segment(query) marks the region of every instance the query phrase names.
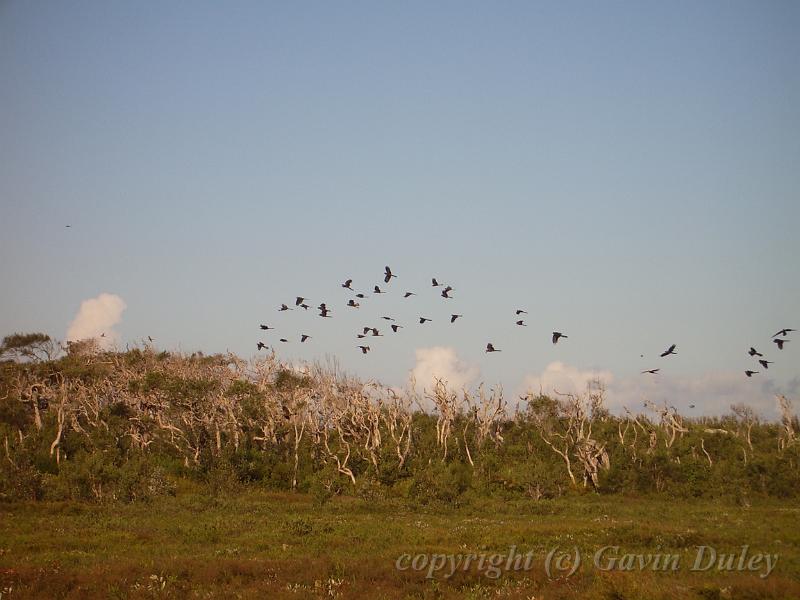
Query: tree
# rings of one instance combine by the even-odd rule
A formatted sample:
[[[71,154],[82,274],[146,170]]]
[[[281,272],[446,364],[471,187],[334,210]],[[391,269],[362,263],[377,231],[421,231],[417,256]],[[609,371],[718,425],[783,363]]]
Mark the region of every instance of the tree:
[[[41,362],[53,360],[58,354],[60,350],[60,346],[45,333],[15,333],[4,337],[0,349],[0,358],[23,361]]]

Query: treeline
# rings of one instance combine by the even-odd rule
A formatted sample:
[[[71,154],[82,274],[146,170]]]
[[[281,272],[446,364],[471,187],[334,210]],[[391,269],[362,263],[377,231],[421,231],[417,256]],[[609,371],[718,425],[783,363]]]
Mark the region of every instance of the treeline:
[[[763,422],[747,405],[732,406],[730,414],[714,418],[687,419],[670,406],[648,406],[647,414],[610,415],[604,405],[604,389],[598,384],[579,395],[548,396],[530,394],[509,408],[501,388],[454,391],[441,381],[426,393],[417,393],[412,386],[402,391],[347,376],[334,365],[313,365],[299,372],[272,355],[249,362],[233,355],[173,354],[146,347],[120,352],[101,351],[91,340],[62,347],[44,334],[16,334],[3,339],[0,356],[0,501],[66,499],[105,501],[140,501],[175,492],[185,480],[205,486],[213,493],[229,493],[244,485],[313,493],[320,503],[339,493],[369,498],[400,497],[416,504],[461,504],[482,496],[538,500],[573,493],[663,494],[678,497],[729,497],[744,504],[757,496],[794,497],[800,489],[800,446],[795,439],[799,424],[786,397],[778,399],[783,413],[780,422]]]

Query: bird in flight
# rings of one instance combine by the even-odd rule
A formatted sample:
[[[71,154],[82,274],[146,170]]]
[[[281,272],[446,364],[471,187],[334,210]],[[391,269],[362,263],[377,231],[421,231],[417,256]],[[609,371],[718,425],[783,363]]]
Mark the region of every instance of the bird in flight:
[[[342,282],[341,287],[352,290],[352,289],[351,285],[353,280],[352,279],[347,279],[343,284]]]
[[[432,286],[435,287],[439,286],[441,285],[437,280],[436,278],[432,278]]]
[[[360,348],[363,354],[367,354],[367,353],[370,349],[370,347],[368,346],[358,346],[358,348]]]
[[[415,293],[406,291],[404,295],[404,298],[410,298],[408,297],[416,295]]]
[[[385,266],[385,273],[384,282],[388,284],[393,277],[396,278],[397,276],[392,274],[391,270],[389,266]]]
[[[376,285],[374,287],[373,293],[377,294],[381,294],[386,292],[381,291],[380,287]]]
[[[552,344],[556,344],[560,338],[567,338],[569,337],[559,332],[554,331],[552,334]]]
[[[299,305],[299,306],[305,310],[307,310],[311,307],[310,306],[304,303]]]
[[[300,306],[304,302],[305,298],[303,297],[298,297],[300,296],[296,297],[296,306]]]
[[[347,306],[355,308],[357,308],[361,305],[352,299],[350,299],[347,304]]]
[[[293,310],[286,305],[286,304],[281,304],[279,311],[282,311]]]
[[[357,293],[356,296],[357,298],[362,299],[366,298],[366,295],[362,293]]]
[[[382,334],[380,334],[378,329],[376,328],[372,328],[372,336],[375,337],[382,337]]]
[[[451,317],[450,322],[453,323],[459,318],[463,316],[464,315],[458,314],[452,314]]]
[[[68,224],[64,226],[67,228],[71,228],[71,225]]]
[[[749,355],[752,356],[756,356],[763,357],[763,354],[759,353],[755,348],[751,347],[749,351]]]
[[[665,357],[672,354],[676,354],[674,351],[676,347],[676,344],[672,344],[669,348],[662,353],[661,352],[660,357]]]
[[[306,334],[302,334],[301,337],[301,343],[303,343],[307,341],[307,340],[311,338],[312,337]]]
[[[442,290],[441,295],[443,297],[449,299],[452,297],[448,295],[453,289],[451,286],[448,286]]]
[[[328,309],[323,307],[325,306],[323,304],[320,308],[320,315],[318,316],[332,318],[329,313],[332,312]]]
[[[398,330],[398,329],[403,327],[403,326],[395,324],[393,324],[392,323],[391,328],[395,334]]]
[[[748,378],[755,374],[759,373],[759,372],[748,370],[746,370],[745,373]]]
[[[259,341],[257,344],[257,348],[259,351],[262,350],[266,349],[267,347],[264,343]]]
[[[524,320],[518,320],[517,322],[516,320],[516,325],[521,326],[527,326],[524,322]]]
[[[776,337],[781,336],[786,337],[790,331],[791,332],[796,331],[795,329],[787,328],[779,331],[771,337]]]
[[[279,342],[287,343],[288,341],[288,339],[282,338],[280,338]]]
[[[501,350],[495,348],[492,343],[487,343],[485,352],[489,353],[490,352],[500,352]]]
[[[778,345],[779,350],[782,350],[784,344],[789,342],[791,340],[786,340],[777,338],[772,341]]]
[[[391,317],[387,316],[383,316],[380,318],[389,321],[395,321],[395,319]]]
[[[642,371],[641,373],[644,374],[657,374],[660,370],[660,368],[654,368],[656,369],[651,369]]]
[[[691,409],[695,408],[695,405],[694,404],[690,404],[689,407]]]
[[[155,340],[150,336],[148,334],[148,339],[151,343]]]
[[[770,364],[774,364],[774,361],[763,360],[763,359],[758,361],[763,367],[763,368],[767,369],[769,368],[768,365]]]
[[[422,317],[419,318],[419,323],[422,324],[423,324],[428,321],[432,321],[433,320],[428,318]]]
[[[522,309],[518,309],[517,308],[516,313],[517,316],[521,314],[528,314],[527,311],[526,311]]]

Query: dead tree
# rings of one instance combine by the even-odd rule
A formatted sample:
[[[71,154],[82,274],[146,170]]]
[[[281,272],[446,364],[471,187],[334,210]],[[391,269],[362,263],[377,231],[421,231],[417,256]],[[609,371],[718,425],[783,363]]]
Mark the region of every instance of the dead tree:
[[[781,422],[782,428],[779,435],[779,448],[781,451],[793,445],[796,440],[796,435],[794,426],[796,417],[793,412],[791,402],[783,395],[778,395],[777,399],[781,415]]]
[[[437,437],[437,445],[442,448],[442,461],[446,460],[448,452],[448,441],[451,434],[453,424],[460,412],[461,406],[458,395],[449,389],[445,381],[441,379],[436,378],[432,393],[426,394],[427,398],[434,404],[437,412],[437,421],[436,425]]]
[[[751,434],[753,427],[758,424],[759,420],[753,409],[745,404],[735,404],[730,407],[736,420],[737,428],[737,437],[742,437],[746,444],[747,448],[752,454],[753,448]],[[747,450],[743,447],[742,449],[745,465],[748,460],[748,455]]]
[[[412,442],[412,422],[413,416],[411,408],[412,401],[409,393],[401,395],[388,387],[389,400],[383,405],[382,418],[394,446],[398,459],[398,470],[402,470],[409,454]]]
[[[561,398],[553,403],[551,410],[541,410],[534,412],[534,417],[541,439],[557,454],[564,460],[568,476],[573,486],[578,486],[572,467],[572,460],[577,459],[583,469],[583,483],[585,487],[591,481],[596,490],[599,484],[598,477],[599,469],[610,469],[610,460],[604,446],[592,437],[592,428],[594,420],[605,413],[602,392],[587,395],[561,394],[555,391]]]
[[[683,424],[683,419],[674,406],[669,406],[665,403],[663,407],[659,408],[653,403],[646,400],[644,405],[657,413],[660,417],[660,426],[665,432],[665,446],[670,449],[679,433],[681,436],[689,431]]]

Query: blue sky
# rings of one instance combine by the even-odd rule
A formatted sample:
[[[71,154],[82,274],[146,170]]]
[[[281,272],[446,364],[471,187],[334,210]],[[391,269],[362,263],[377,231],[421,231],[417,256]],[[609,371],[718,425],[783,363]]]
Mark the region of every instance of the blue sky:
[[[0,331],[41,330],[62,338],[83,301],[104,292],[120,295],[127,307],[116,330],[124,343],[152,335],[162,348],[254,353],[261,321],[279,327],[280,335],[312,334],[313,341],[279,346],[286,359],[315,360],[331,354],[351,372],[401,385],[419,348],[449,347],[483,379],[513,390],[556,360],[580,370],[603,370],[635,383],[641,368],[664,367],[663,388],[672,376],[686,383],[730,374],[740,395],[767,398],[773,389],[798,392],[800,336],[779,353],[768,336],[783,327],[799,327],[800,184],[800,6],[792,2],[430,3],[30,3],[11,0],[0,4],[0,272]],[[398,273],[386,297],[368,298],[357,312],[345,307],[344,278],[367,290],[379,281],[385,263]],[[407,326],[399,335],[376,340],[366,358],[355,347],[355,330],[391,314]],[[334,319],[275,310],[299,294],[334,307]],[[746,381],[747,348],[755,343],[776,362],[768,372]],[[429,285],[433,275],[457,289],[446,302]],[[513,326],[516,307],[529,310],[527,330]],[[668,363],[654,357],[673,342],[680,348]],[[554,348],[548,337],[554,328],[571,336]],[[485,355],[487,340],[503,349],[503,354]],[[420,293],[410,301],[399,299],[400,288]],[[451,312],[465,313],[456,327],[446,322]],[[419,314],[436,319],[424,327],[413,324]]]

